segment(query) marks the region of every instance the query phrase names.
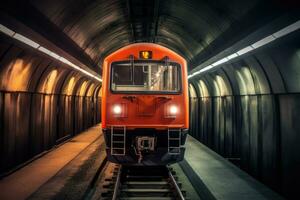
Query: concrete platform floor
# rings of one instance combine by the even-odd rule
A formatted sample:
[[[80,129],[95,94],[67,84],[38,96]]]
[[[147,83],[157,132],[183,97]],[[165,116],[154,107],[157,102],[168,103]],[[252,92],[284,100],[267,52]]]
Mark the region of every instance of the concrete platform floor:
[[[10,175],[0,180],[0,200],[17,200],[26,199],[32,195],[36,191],[44,184],[55,175],[79,154],[101,136],[101,129],[100,124],[83,132],[57,148],[50,151],[50,152],[39,158]]]
[[[83,199],[86,189],[91,181],[91,179],[105,157],[105,146],[103,140],[100,124],[80,134],[64,144],[53,150],[0,181],[0,200],[11,200],[28,199],[32,200],[49,199]],[[253,199],[257,200],[276,199],[283,199],[280,196],[235,166],[231,163],[202,144],[192,137],[188,136],[186,144],[186,148],[185,159],[181,163],[173,165],[177,170],[185,172],[189,180],[183,180],[186,184],[184,189],[188,191],[189,199],[222,200],[228,200]],[[194,189],[201,192],[196,195]],[[181,180],[185,179],[184,175],[182,174]],[[189,184],[190,180],[193,186]]]
[[[179,163],[185,173],[189,178],[195,188],[201,191],[200,198],[208,200],[212,199],[223,200],[267,200],[265,199],[274,200],[284,199],[282,197],[261,183],[257,181],[248,174],[237,167],[192,137],[188,136],[186,144],[185,160]]]

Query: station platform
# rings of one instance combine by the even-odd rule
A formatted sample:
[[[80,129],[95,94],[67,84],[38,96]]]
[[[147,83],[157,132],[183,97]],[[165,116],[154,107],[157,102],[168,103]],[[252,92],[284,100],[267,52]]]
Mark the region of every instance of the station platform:
[[[27,199],[33,196],[34,193],[42,188],[43,185],[56,175],[71,162],[76,158],[96,141],[100,139],[101,133],[101,127],[99,123],[97,126],[92,127],[78,135],[61,145],[55,148],[41,157],[35,160],[17,171],[6,177],[0,180],[0,200],[14,200]],[[57,181],[53,189],[60,190],[59,185],[64,186],[65,180],[71,176],[71,173],[68,177],[64,176],[58,183]],[[78,167],[85,162],[85,159],[76,160],[76,162]],[[92,151],[90,151],[85,154],[92,153]],[[85,158],[89,158],[88,154]]]
[[[28,199],[32,200],[49,199],[84,199],[85,192],[101,163],[105,158],[105,149],[104,138],[102,137],[100,124],[85,131],[41,157],[10,175],[0,180],[0,200]],[[180,180],[184,182],[185,188],[188,192],[189,199],[218,200],[235,200],[246,199],[265,200],[267,199],[278,200],[283,198],[222,157],[205,146],[189,135],[186,144],[185,160],[172,166],[179,174]],[[186,175],[187,180],[184,180]]]
[[[284,199],[282,197],[261,183],[257,181],[248,174],[243,171],[198,141],[194,138],[188,135],[186,145],[185,159],[179,164],[190,180],[195,189],[199,191],[198,193],[201,199],[209,200],[213,199],[222,200],[249,200],[247,199],[264,200],[268,199],[271,200]]]

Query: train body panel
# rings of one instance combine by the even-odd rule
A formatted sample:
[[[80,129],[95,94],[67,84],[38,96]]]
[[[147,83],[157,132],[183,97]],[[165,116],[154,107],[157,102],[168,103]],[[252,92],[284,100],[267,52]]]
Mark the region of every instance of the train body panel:
[[[118,50],[105,58],[103,67],[102,112],[102,126],[105,137],[108,157],[111,161],[124,164],[133,164],[156,165],[177,162],[183,159],[184,151],[184,144],[189,123],[188,104],[188,96],[187,69],[186,62],[182,57],[170,50],[157,44],[141,43],[137,43]],[[179,143],[175,142],[177,137]]]

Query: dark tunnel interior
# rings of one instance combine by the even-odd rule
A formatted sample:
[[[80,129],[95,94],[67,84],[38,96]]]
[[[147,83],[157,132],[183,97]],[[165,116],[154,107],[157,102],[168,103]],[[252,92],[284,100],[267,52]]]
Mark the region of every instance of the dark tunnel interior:
[[[189,134],[260,181],[285,197],[291,199],[297,194],[300,181],[300,126],[299,122],[300,110],[300,8],[298,1],[264,0],[254,0],[250,1],[228,0],[104,0],[34,0],[18,1],[1,1],[0,10],[0,155],[0,176],[4,176],[19,167],[84,130],[101,122],[101,79],[103,60],[106,56],[118,49],[132,43],[145,42],[156,43],[175,51],[187,60],[189,73],[190,125]],[[271,35],[273,41],[245,53],[235,53]],[[298,27],[290,33],[275,38],[274,34],[292,24]],[[231,54],[235,56],[207,70],[200,70]],[[21,39],[16,38],[16,33],[26,38]]]

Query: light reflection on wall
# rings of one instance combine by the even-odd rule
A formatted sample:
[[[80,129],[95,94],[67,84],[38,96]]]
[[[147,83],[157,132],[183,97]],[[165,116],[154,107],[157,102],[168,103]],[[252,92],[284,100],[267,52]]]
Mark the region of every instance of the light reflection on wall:
[[[236,70],[236,73],[239,87],[240,91],[240,94],[243,95],[251,94],[255,94],[255,89],[253,79],[250,71],[249,68],[245,67],[241,67],[243,68]]]
[[[219,89],[220,95],[223,96],[228,95],[228,89],[226,84],[224,80],[221,76],[217,75],[216,77],[216,81]]]
[[[88,82],[86,81],[84,81],[80,87],[79,92],[79,96],[84,96],[86,91]]]
[[[48,94],[50,94],[54,93],[54,90],[57,76],[58,72],[57,70],[52,70],[47,76],[47,78],[45,80],[41,89],[41,92]]]
[[[195,90],[192,84],[189,84],[189,91],[190,97],[197,97],[196,91]]]
[[[91,84],[89,88],[86,96],[92,96],[95,88],[95,84],[93,84],[95,83]]]
[[[99,87],[101,87],[98,93],[98,97],[102,97],[102,86]]]
[[[68,95],[72,95],[73,94],[73,90],[75,85],[75,78],[73,75],[69,81],[67,85],[66,92],[64,92]]]
[[[221,96],[221,94],[219,86],[216,80],[213,80],[214,90],[214,95],[217,96]]]
[[[201,93],[201,97],[208,97],[209,95],[209,93],[206,85],[203,80],[200,80],[199,82],[199,86]]]
[[[9,64],[9,66],[0,74],[1,80],[0,90],[1,89],[11,91],[26,91],[31,74],[31,63],[25,63],[23,59],[18,58]]]

